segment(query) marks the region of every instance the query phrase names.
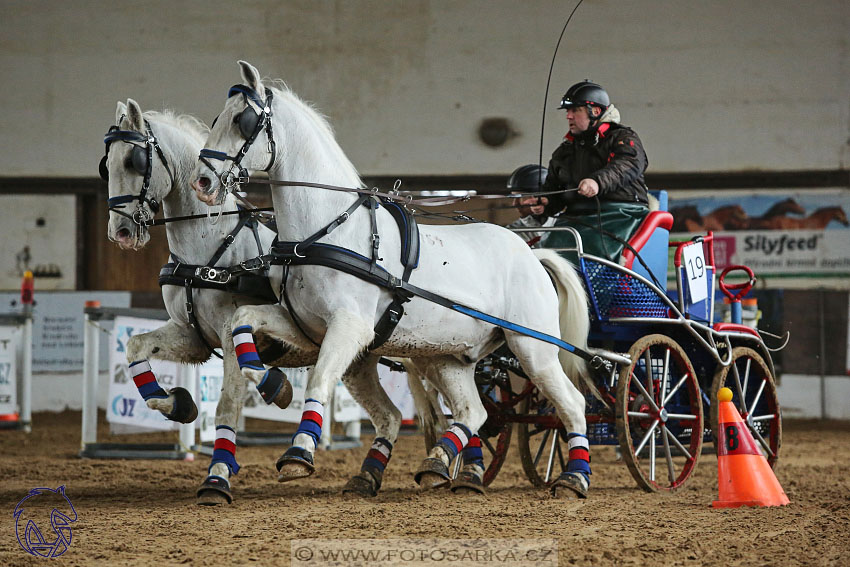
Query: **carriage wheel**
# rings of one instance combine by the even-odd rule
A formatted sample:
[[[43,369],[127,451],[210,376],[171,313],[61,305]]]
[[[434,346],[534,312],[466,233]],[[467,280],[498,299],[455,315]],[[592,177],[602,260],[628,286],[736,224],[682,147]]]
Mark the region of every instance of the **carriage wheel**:
[[[667,336],[655,334],[644,337],[635,342],[629,352],[632,364],[621,369],[618,381],[616,412],[618,435],[624,460],[639,486],[650,493],[661,490],[675,491],[690,477],[700,457],[704,428],[700,388],[695,371],[685,352],[676,342]]]
[[[729,366],[718,368],[713,380],[711,394],[711,427],[713,432],[718,430],[718,415],[717,394],[720,388],[727,387],[733,391],[733,400],[742,418],[746,423],[754,439],[771,467],[775,466],[781,444],[781,420],[774,379],[765,361],[755,350],[745,347],[735,347],[732,352],[733,362]]]
[[[566,432],[556,414],[553,404],[541,395],[536,387],[520,406],[520,415],[538,415],[541,419],[540,423],[517,423],[518,447],[523,469],[530,482],[537,487],[545,487],[558,478],[561,473],[566,470],[569,452]],[[555,417],[555,423],[551,422]]]

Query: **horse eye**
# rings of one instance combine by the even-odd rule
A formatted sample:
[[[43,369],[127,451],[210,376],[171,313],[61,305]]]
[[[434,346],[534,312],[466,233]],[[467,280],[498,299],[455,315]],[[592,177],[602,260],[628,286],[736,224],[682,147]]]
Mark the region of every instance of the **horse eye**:
[[[232,121],[233,124],[239,124],[240,120],[241,120],[242,112],[235,114]]]
[[[132,153],[128,154],[124,161],[124,167],[128,169],[133,169],[134,167],[132,160]]]

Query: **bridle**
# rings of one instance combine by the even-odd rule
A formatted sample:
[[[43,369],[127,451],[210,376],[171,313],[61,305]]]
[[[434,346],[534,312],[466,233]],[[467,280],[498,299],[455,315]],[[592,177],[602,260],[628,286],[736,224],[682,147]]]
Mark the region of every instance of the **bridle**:
[[[206,148],[200,151],[199,160],[207,166],[216,176],[227,193],[232,187],[248,182],[248,172],[240,163],[261,131],[265,129],[268,140],[269,163],[263,171],[269,171],[274,164],[276,156],[276,144],[274,140],[272,129],[272,113],[273,91],[265,87],[266,98],[264,102],[257,91],[245,85],[238,84],[231,87],[228,93],[228,98],[241,93],[246,103],[246,108],[234,117],[234,123],[238,123],[240,133],[245,141],[234,157],[222,152]],[[209,159],[232,162],[229,168],[221,173],[210,163]]]
[[[150,224],[160,207],[160,203],[155,199],[147,195],[150,185],[154,150],[160,158],[169,176],[172,186],[174,182],[174,177],[163,152],[156,138],[153,134],[149,122],[145,119],[146,134],[130,130],[121,130],[118,125],[111,126],[104,137],[105,153],[100,162],[99,169],[101,178],[108,181],[109,177],[109,171],[106,163],[110,146],[115,141],[125,142],[134,146],[130,159],[134,170],[143,176],[142,188],[137,195],[131,194],[117,196],[108,198],[107,203],[109,211],[131,219],[139,228]],[[125,205],[137,201],[136,210],[130,214],[123,211]],[[148,209],[143,208],[143,204],[147,205]],[[122,116],[119,123],[125,118]]]

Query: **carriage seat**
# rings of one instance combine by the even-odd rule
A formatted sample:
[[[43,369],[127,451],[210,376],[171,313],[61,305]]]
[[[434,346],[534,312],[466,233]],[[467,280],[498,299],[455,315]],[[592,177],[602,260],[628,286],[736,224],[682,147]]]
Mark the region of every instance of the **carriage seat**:
[[[673,224],[673,216],[667,210],[667,191],[653,191],[649,193],[658,200],[658,209],[649,213],[631,237],[628,242],[639,254],[657,280],[661,285],[661,290],[666,291],[667,285],[668,252],[669,234]],[[620,262],[623,266],[652,281],[652,278],[640,262],[636,261],[635,254],[627,248],[623,249]]]

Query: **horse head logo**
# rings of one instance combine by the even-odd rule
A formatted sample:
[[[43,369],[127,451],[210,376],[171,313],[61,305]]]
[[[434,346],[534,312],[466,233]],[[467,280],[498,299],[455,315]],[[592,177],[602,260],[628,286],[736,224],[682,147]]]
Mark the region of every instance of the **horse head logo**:
[[[65,486],[61,486],[56,489],[44,488],[33,488],[17,505],[13,513],[17,539],[22,548],[31,555],[48,558],[57,557],[65,553],[70,546],[72,538],[71,524],[77,520],[77,514],[71,502],[65,493]]]

